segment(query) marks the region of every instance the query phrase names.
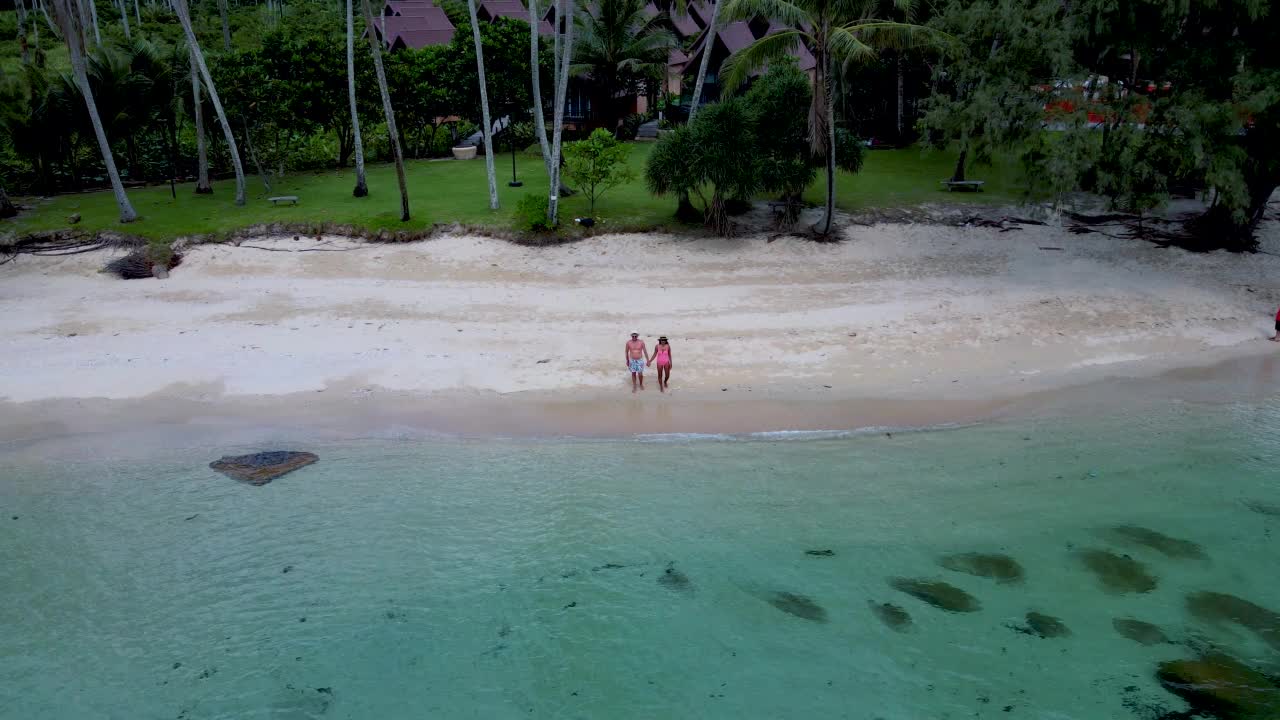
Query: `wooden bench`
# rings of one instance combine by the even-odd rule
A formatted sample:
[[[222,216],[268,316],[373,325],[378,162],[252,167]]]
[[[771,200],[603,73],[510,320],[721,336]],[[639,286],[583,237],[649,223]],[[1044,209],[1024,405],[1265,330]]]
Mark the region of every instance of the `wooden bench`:
[[[278,205],[282,202],[286,202],[292,205],[297,205],[299,198],[296,196],[288,195],[290,196],[283,196],[271,197],[267,199],[274,205]]]
[[[961,181],[945,180],[940,182],[950,191],[954,191],[958,189],[964,191],[982,192],[986,181],[976,180],[965,180]]]

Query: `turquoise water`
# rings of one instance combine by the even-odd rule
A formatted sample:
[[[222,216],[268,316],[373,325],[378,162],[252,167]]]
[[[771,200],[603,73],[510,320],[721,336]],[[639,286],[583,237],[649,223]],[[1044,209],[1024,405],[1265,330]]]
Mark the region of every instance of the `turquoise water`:
[[[865,718],[1151,719],[1186,706],[1153,678],[1157,662],[1192,655],[1186,644],[1139,645],[1117,634],[1111,620],[1129,616],[1157,624],[1175,641],[1217,644],[1270,673],[1280,668],[1277,652],[1244,628],[1206,625],[1187,613],[1185,595],[1210,588],[1280,609],[1280,517],[1265,513],[1280,506],[1280,408],[1266,403],[1208,407],[1176,405],[1145,415],[1045,420],[927,432],[719,439],[519,440],[390,439],[291,444],[320,454],[321,462],[258,489],[236,483],[206,468],[213,458],[258,447],[206,447],[198,437],[155,451],[73,453],[55,460],[27,447],[0,452],[0,718]],[[1129,554],[1158,579],[1148,593],[1108,594],[1077,556],[1089,547]],[[1005,584],[941,568],[939,555],[972,551],[1008,553],[1026,569],[1022,584]],[[947,613],[889,587],[900,576],[947,580],[982,602],[977,613]],[[1199,544],[1204,558],[1172,558],[1106,533],[1114,525],[1136,525]],[[1072,634],[1048,639],[1014,631],[1029,610],[1059,617]],[[783,612],[770,602],[779,592],[805,596],[825,613],[825,622]],[[898,633],[871,612],[870,603],[892,602],[911,614],[912,628]],[[688,584],[658,581],[672,566]]]

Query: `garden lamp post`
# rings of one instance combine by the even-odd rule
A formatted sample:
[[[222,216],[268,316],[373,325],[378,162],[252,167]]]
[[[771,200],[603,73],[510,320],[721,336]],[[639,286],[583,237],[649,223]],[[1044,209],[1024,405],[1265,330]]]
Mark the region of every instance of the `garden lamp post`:
[[[516,178],[516,150],[515,143],[516,141],[515,134],[510,126],[510,120],[508,126],[507,130],[510,137],[509,142],[511,148],[512,164],[512,180],[508,183],[509,187],[520,187],[524,184]]]

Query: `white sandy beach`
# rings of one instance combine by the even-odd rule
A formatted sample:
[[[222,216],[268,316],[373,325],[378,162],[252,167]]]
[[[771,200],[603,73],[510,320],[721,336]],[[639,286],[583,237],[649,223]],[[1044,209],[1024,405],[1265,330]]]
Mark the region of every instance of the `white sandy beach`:
[[[22,256],[0,268],[0,413],[29,424],[49,402],[145,400],[212,404],[245,401],[265,407],[277,396],[328,393],[328,399],[414,398],[534,399],[564,403],[631,400],[622,344],[633,329],[651,345],[661,333],[670,336],[674,356],[673,395],[660,399],[653,376],[642,400],[679,406],[681,399],[726,394],[776,402],[863,398],[978,401],[1056,388],[1115,375],[1141,375],[1278,350],[1267,339],[1280,296],[1280,256],[1201,254],[1035,225],[1014,231],[921,225],[852,226],[841,243],[819,244],[796,238],[743,237],[729,240],[651,235],[600,236],[567,245],[537,248],[475,236],[452,236],[406,245],[369,244],[338,238],[259,238],[242,244],[193,246],[168,280],[123,281],[99,272],[108,254],[92,253],[57,258]],[[1275,223],[1266,228],[1263,250],[1280,251]]]

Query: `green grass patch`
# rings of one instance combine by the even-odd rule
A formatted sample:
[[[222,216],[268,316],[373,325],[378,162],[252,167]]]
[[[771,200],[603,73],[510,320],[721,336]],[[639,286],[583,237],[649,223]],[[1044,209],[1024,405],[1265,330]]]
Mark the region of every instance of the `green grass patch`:
[[[867,150],[862,170],[856,174],[839,172],[836,184],[836,203],[838,208],[848,211],[909,207],[930,203],[973,204],[1001,204],[1018,202],[1022,196],[1021,170],[1012,159],[999,158],[989,166],[971,167],[966,173],[967,179],[986,181],[983,192],[949,192],[939,182],[951,177],[957,157],[957,152],[910,147],[896,150]],[[825,172],[820,171],[817,181],[805,195],[806,200],[819,204],[825,201],[826,185]]]
[[[518,200],[528,193],[547,193],[548,185],[541,157],[520,152],[516,159],[517,176],[525,186],[510,189],[511,155],[497,155],[500,210],[489,210],[484,160],[409,161],[407,171],[412,220],[401,224],[394,166],[385,163],[366,167],[370,197],[353,198],[354,169],[295,174],[272,182],[270,194],[254,174],[247,177],[248,200],[244,208],[234,205],[234,182],[226,180],[215,181],[213,195],[195,195],[193,184],[178,184],[174,199],[168,185],[129,189],[129,196],[141,220],[121,226],[112,192],[106,191],[64,195],[42,200],[25,198],[20,201],[34,207],[13,220],[0,222],[0,232],[28,233],[69,227],[68,215],[80,214],[79,230],[118,230],[155,240],[197,235],[222,235],[257,224],[277,223],[353,225],[371,230],[425,230],[435,224],[457,223],[499,229],[511,229]],[[973,172],[971,176],[989,181],[985,193],[947,193],[938,183],[949,175],[955,155],[914,149],[869,152],[861,174],[840,173],[837,185],[837,205],[846,210],[907,206],[930,202],[998,203],[1016,200],[1016,175],[1009,165]],[[653,197],[640,179],[607,192],[596,204],[597,231],[668,228],[674,225],[675,199]],[[562,220],[586,214],[586,199],[579,194],[561,201]],[[639,179],[653,144],[634,143],[629,160]],[[300,204],[273,206],[266,198],[281,195],[298,195]],[[819,203],[825,191],[825,181],[821,178],[806,198]]]

